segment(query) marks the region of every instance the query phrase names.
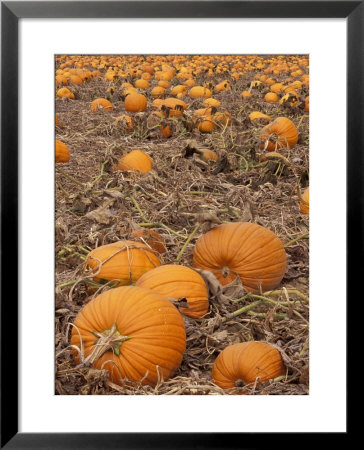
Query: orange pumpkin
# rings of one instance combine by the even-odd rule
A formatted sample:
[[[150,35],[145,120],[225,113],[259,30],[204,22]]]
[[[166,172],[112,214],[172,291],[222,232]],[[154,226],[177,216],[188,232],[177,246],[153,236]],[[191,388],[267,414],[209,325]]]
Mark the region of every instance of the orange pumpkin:
[[[195,86],[191,88],[189,92],[189,96],[193,98],[207,98],[212,96],[211,90],[207,88],[202,86]]]
[[[215,92],[221,92],[230,89],[230,86],[228,80],[225,80],[216,85],[214,89]]]
[[[122,115],[120,116],[119,116],[115,119],[114,124],[115,126],[119,126],[121,125],[127,129],[128,131],[132,130],[134,123],[131,117],[127,115]]]
[[[66,144],[56,139],[55,144],[55,159],[56,163],[65,163],[69,161],[70,157],[70,152]]]
[[[263,123],[267,123],[271,121],[271,117],[270,116],[257,111],[253,111],[255,112],[250,113],[249,118],[254,124],[254,122]]]
[[[277,102],[278,100],[279,99],[277,94],[273,92],[270,92],[265,95],[264,99],[266,102],[273,103]]]
[[[286,371],[280,352],[276,348],[265,342],[254,341],[232,344],[225,348],[216,359],[213,366],[211,375],[214,382],[223,389],[232,389],[232,393],[236,393],[235,387],[253,384],[257,378],[262,382],[281,376],[285,375]]]
[[[174,375],[181,363],[186,346],[186,336],[184,323],[181,315],[172,303],[155,292],[138,287],[129,286],[111,289],[101,294],[91,301],[80,311],[75,320],[72,330],[71,345],[81,348],[81,340],[84,355],[95,368],[108,370],[110,380],[115,383],[121,385],[128,380],[139,382],[143,385],[155,386],[157,382],[165,380]],[[80,363],[79,353],[73,348],[73,353],[76,364]]]
[[[305,214],[309,214],[309,187],[307,187],[303,193],[300,199],[300,209],[301,213]]]
[[[298,132],[296,127],[292,121],[284,117],[279,117],[272,122],[264,127],[261,131],[260,136],[261,144],[260,148],[265,149],[269,151],[275,151],[276,149],[287,148],[293,148],[297,144],[298,140]]]
[[[208,294],[208,290],[205,282],[201,275],[191,268],[179,265],[167,264],[158,267],[146,273],[137,281],[136,286],[147,288],[166,297],[175,299],[186,298],[188,304],[188,308],[181,308],[181,312],[187,316],[194,318],[198,318],[207,313],[209,304]]]
[[[76,99],[73,93],[67,88],[60,88],[57,92],[57,97],[62,98]]]
[[[213,151],[208,149],[204,149],[201,154],[201,158],[205,161],[218,161],[218,155]]]
[[[208,133],[214,130],[215,126],[215,124],[214,119],[212,115],[206,115],[200,117],[196,119],[195,124],[197,129],[202,133]]]
[[[222,285],[229,284],[239,277],[245,289],[250,292],[257,293],[273,289],[280,283],[286,270],[286,254],[281,240],[271,231],[259,225],[252,223],[235,222],[220,225],[204,234],[197,240],[193,255],[193,267],[213,272]]]
[[[247,98],[253,97],[252,96],[252,95],[250,91],[243,91],[241,94],[242,99]]]
[[[146,245],[142,243],[128,240],[124,240],[101,246],[94,249],[86,256],[85,267],[91,268],[94,275],[94,280],[118,280],[120,285],[127,285],[135,282],[146,272],[160,265],[161,263],[155,252]]]
[[[147,89],[149,86],[149,82],[145,79],[139,79],[135,81],[134,86],[137,88],[143,89]]]
[[[164,240],[158,233],[153,230],[142,228],[143,229],[134,230],[131,234],[132,237],[141,242],[142,242],[150,247],[154,250],[161,254],[167,251]]]
[[[136,149],[127,154],[120,158],[116,167],[116,170],[134,171],[138,171],[144,173],[149,172],[152,168],[152,158],[148,155],[142,151]]]
[[[111,102],[104,98],[97,98],[91,103],[90,108],[91,111],[94,112],[104,109],[104,110],[111,111],[113,110],[113,106]]]
[[[165,88],[159,86],[155,86],[151,91],[151,95],[155,98],[160,98],[164,97],[165,93]]]
[[[147,99],[143,94],[137,93],[132,93],[128,95],[127,95],[125,99],[124,104],[126,111],[133,112],[145,111],[147,106]]]

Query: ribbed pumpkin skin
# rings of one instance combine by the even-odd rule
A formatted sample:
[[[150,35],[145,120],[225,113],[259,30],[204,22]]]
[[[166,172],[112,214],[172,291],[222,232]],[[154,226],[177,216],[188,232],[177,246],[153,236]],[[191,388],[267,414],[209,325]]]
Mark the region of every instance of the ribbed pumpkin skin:
[[[117,169],[121,170],[132,171],[139,171],[145,173],[152,169],[152,158],[148,155],[140,150],[132,150],[131,152],[123,156],[118,162]]]
[[[246,290],[253,293],[265,292],[274,288],[282,281],[286,268],[286,254],[282,242],[272,231],[253,223],[236,222],[220,225],[201,236],[196,243],[193,256],[193,266],[197,268],[212,271],[223,286],[229,284],[239,276]]]
[[[269,124],[264,127],[261,132],[260,136],[260,140],[263,141],[261,145],[261,149],[265,148],[265,141],[269,138],[268,145],[265,150],[271,151],[282,148],[293,148],[297,144],[298,140],[298,132],[296,127],[292,121],[284,117],[279,117]],[[269,135],[276,135],[275,137]]]
[[[301,213],[305,214],[309,214],[309,187],[307,187],[305,191],[303,193],[301,197],[300,205],[300,209]]]
[[[278,350],[272,346],[264,342],[251,341],[251,342],[238,343],[227,347],[219,354],[213,366],[211,375],[214,382],[223,389],[230,389],[236,387],[236,382],[241,380],[246,384],[254,383],[259,376],[261,383],[285,374],[285,368],[280,354]]]
[[[182,360],[186,345],[186,337],[184,323],[181,315],[172,303],[155,292],[137,287],[130,286],[111,289],[103,293],[88,303],[80,312],[74,322],[81,335],[86,357],[91,353],[97,340],[92,331],[102,332],[111,328],[115,322],[120,335],[131,337],[120,345],[120,357],[110,350],[105,353],[94,363],[94,367],[99,369],[103,368],[108,370],[111,381],[121,385],[123,379],[139,381],[147,374],[141,384],[154,386],[158,380],[157,365],[165,380],[172,376],[179,367]],[[73,326],[71,344],[80,347],[80,340],[77,330]],[[80,363],[78,353],[74,350],[74,356],[76,363]]]
[[[98,247],[90,252],[87,256],[85,264],[95,271],[95,280],[101,279],[110,280],[120,280],[120,285],[127,285],[135,282],[146,272],[162,264],[159,259],[149,247],[139,242],[124,240]],[[104,262],[99,273],[96,273],[101,261]]]
[[[167,297],[177,299],[182,298],[186,298],[188,303],[188,308],[181,308],[181,312],[187,316],[194,318],[198,318],[207,313],[209,305],[208,292],[205,282],[201,276],[197,272],[190,268],[183,266],[169,264],[160,266],[146,273],[137,281],[136,286],[147,288]]]
[[[56,163],[65,163],[69,161],[70,157],[70,153],[68,148],[67,145],[62,142],[56,139],[55,144],[55,159]]]

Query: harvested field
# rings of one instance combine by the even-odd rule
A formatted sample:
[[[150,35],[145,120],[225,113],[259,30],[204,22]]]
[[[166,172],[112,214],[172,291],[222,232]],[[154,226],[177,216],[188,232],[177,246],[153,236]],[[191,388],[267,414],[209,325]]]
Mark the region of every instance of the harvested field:
[[[59,395],[226,395],[241,393],[252,395],[308,395],[309,386],[309,215],[300,211],[300,196],[309,184],[309,112],[305,110],[305,100],[308,96],[308,57],[299,55],[222,57],[140,56],[60,56],[56,57],[56,74],[72,69],[86,74],[81,84],[67,84],[75,99],[55,97],[55,109],[59,120],[54,136],[69,147],[70,157],[68,162],[56,164],[56,240],[55,349],[56,369],[55,392]],[[181,362],[174,375],[164,381],[162,374],[154,386],[128,379],[115,384],[106,368],[99,369],[89,364],[76,363],[70,346],[73,323],[80,311],[103,292],[115,288],[117,282],[94,280],[94,274],[85,268],[86,257],[91,250],[118,241],[134,239],[130,234],[137,229],[154,230],[164,239],[166,252],[158,256],[163,264],[177,264],[193,268],[193,254],[198,238],[211,229],[230,222],[251,222],[272,231],[282,242],[287,258],[287,265],[281,282],[272,289],[248,293],[239,278],[223,287],[215,278],[208,286],[210,295],[208,312],[201,317],[193,318],[182,314],[186,335],[186,348]],[[285,369],[284,374],[264,382],[257,378],[254,383],[237,383],[235,389],[225,391],[212,380],[211,371],[217,356],[229,345],[248,341],[263,341],[273,345],[281,354]],[[211,132],[201,132],[195,111],[206,107],[204,98],[191,98],[187,92],[179,97],[188,107],[175,116],[169,108],[156,118],[152,88],[158,85],[157,72],[168,72],[168,67],[175,70],[163,97],[172,97],[171,90],[189,79],[212,90],[212,97],[222,104],[207,114],[214,127]],[[289,119],[298,130],[298,142],[290,148],[287,143],[274,149],[280,154],[267,156],[267,141],[261,140],[261,132],[268,121],[252,122],[249,116],[254,110],[269,115],[272,122],[280,116]],[[151,64],[155,66],[147,88],[137,90],[148,98],[145,111],[131,112],[125,110],[123,82],[134,84]],[[116,170],[120,157],[137,148],[152,157],[152,169],[147,172]],[[301,87],[295,87],[296,97],[288,96],[286,101],[271,103],[264,100],[272,85],[266,83],[268,77],[286,87],[299,80]],[[107,98],[112,104],[113,110],[98,109],[93,113],[89,107],[96,98]],[[204,150],[212,150],[218,155],[218,161],[205,159]],[[115,121],[121,114],[130,116],[134,125],[130,128],[125,120]],[[217,93],[214,88],[227,79],[229,88]],[[228,120],[217,120],[217,112],[227,113]],[[168,126],[172,135],[165,139],[161,131]],[[182,301],[174,303],[179,310],[186,303]],[[277,96],[281,99],[288,95],[282,90]],[[106,76],[111,70],[114,76],[111,82]],[[249,91],[251,96],[241,97],[243,91]],[[191,78],[182,77],[183,73],[191,73]],[[265,82],[257,79],[265,75]],[[98,71],[99,75],[86,75]]]

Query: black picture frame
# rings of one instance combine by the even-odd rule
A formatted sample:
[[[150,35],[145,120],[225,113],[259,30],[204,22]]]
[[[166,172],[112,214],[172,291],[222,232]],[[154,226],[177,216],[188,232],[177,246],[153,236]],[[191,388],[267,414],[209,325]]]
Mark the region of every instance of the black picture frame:
[[[357,263],[358,251],[363,250],[363,198],[364,100],[364,1],[192,1],[187,3],[182,1],[170,1],[167,9],[162,1],[122,1],[64,2],[60,1],[16,2],[1,2],[1,263],[1,448],[12,449],[85,449],[190,448],[255,448],[261,444],[263,439],[270,439],[267,433],[258,436],[253,433],[245,433],[243,439],[240,433],[59,433],[18,433],[18,367],[16,351],[18,325],[12,320],[18,316],[18,239],[18,112],[18,21],[22,18],[238,18],[347,18],[347,24],[347,199],[347,296],[360,298],[358,283],[363,274],[363,263]],[[11,370],[5,370],[10,361]]]

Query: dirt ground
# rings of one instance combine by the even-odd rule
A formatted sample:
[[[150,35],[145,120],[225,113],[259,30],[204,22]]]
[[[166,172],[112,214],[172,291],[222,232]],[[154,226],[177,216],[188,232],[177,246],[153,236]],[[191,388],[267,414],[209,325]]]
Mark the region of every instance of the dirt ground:
[[[171,119],[172,137],[164,139],[157,128],[147,130],[147,119],[153,111],[150,90],[144,91],[149,100],[146,112],[130,113],[137,124],[132,132],[114,123],[116,117],[126,113],[119,87],[120,81],[110,82],[98,77],[84,84],[70,87],[76,96],[75,100],[55,98],[55,108],[59,121],[54,136],[70,148],[70,162],[55,167],[56,196],[55,207],[56,235],[55,354],[56,369],[55,392],[59,395],[162,395],[226,395],[224,391],[212,382],[211,369],[216,357],[227,345],[248,340],[266,341],[278,347],[282,353],[287,370],[286,376],[267,382],[239,388],[245,393],[257,395],[304,395],[309,393],[309,217],[300,212],[297,185],[302,192],[309,182],[309,117],[302,107],[289,107],[263,101],[269,85],[252,89],[252,97],[242,100],[240,93],[248,89],[257,71],[252,71],[232,81],[230,90],[212,95],[221,102],[220,110],[228,110],[232,116],[232,126],[222,126],[209,133],[202,133],[188,125],[193,110],[203,107],[203,101],[181,98],[189,105],[183,119]],[[165,239],[167,251],[162,258],[165,264],[178,262],[191,267],[193,249],[198,237],[210,227],[220,222],[250,221],[268,228],[277,234],[284,244],[287,255],[287,269],[281,284],[258,305],[249,307],[257,299],[232,289],[224,291],[230,300],[224,304],[210,303],[209,312],[201,319],[184,318],[188,344],[182,363],[174,377],[153,387],[128,382],[121,386],[109,382],[107,371],[90,368],[76,369],[70,346],[71,325],[82,306],[111,285],[99,285],[87,278],[83,265],[87,253],[98,246],[127,238],[135,225],[155,230]],[[248,116],[253,111],[262,111],[273,118],[284,116],[293,120],[299,132],[299,142],[294,148],[282,151],[289,161],[286,165],[276,160],[260,162],[259,133],[263,126],[251,123]],[[145,174],[113,170],[120,157],[132,149],[142,149],[153,158],[153,170]],[[90,102],[98,97],[108,98],[111,86],[115,89],[112,99],[114,111],[90,112]],[[204,162],[194,149],[199,147],[214,150],[219,156],[219,162]],[[211,79],[200,73],[198,82],[215,84],[227,78],[225,73]],[[287,73],[274,77],[278,81],[284,80]],[[171,79],[172,86],[181,83],[176,79]]]

